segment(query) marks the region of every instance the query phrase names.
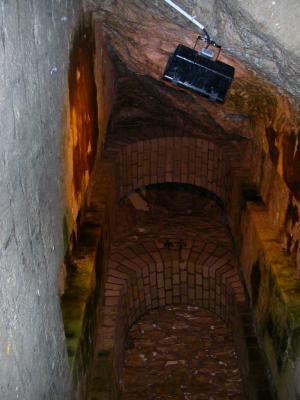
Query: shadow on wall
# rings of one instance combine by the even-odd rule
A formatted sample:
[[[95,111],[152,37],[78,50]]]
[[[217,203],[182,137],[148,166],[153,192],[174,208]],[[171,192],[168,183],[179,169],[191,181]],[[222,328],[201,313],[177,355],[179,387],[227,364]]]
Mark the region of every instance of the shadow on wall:
[[[97,94],[94,73],[94,68],[95,40],[90,18],[85,17],[81,22],[74,35],[72,48],[70,54],[70,59],[68,80],[69,88],[69,127],[66,139],[66,158],[67,214],[65,223],[68,229],[67,238],[73,227],[79,211],[83,204],[85,194],[89,181],[97,150],[98,132],[97,99]]]
[[[59,277],[59,288],[72,383],[71,398],[84,398],[92,354],[96,325],[96,311],[102,275],[101,269],[107,256],[110,233],[110,211],[104,212],[99,191],[88,199],[88,187],[97,184],[97,188],[109,195],[107,203],[110,207],[115,204],[114,193],[111,189],[111,177],[96,173],[91,177],[93,170],[97,170],[97,159],[100,155],[114,101],[115,80],[114,69],[106,49],[102,34],[101,24],[94,24],[90,17],[84,16],[74,34],[71,51],[68,77],[69,89],[68,128],[65,140],[66,173],[65,177],[66,187],[66,209],[63,224],[65,251],[65,261]]]
[[[61,303],[71,375],[81,389],[80,385],[84,380],[84,368],[89,362],[89,346],[93,337],[95,314],[95,303],[94,294],[97,294],[94,259],[102,252],[99,243],[100,228],[98,224],[93,224],[94,213],[86,211],[83,219],[81,211],[84,207],[85,197],[96,156],[99,132],[98,125],[97,91],[94,73],[95,43],[95,35],[90,16],[85,16],[81,20],[73,35],[72,45],[69,57],[68,83],[69,91],[68,126],[65,141],[66,177],[66,210],[63,222],[63,228],[65,252],[65,264],[61,271],[59,279],[59,291],[62,296]],[[84,257],[81,250],[85,230],[89,230],[89,241],[88,246],[91,253]],[[77,238],[80,223],[82,234]],[[82,340],[82,332],[86,335],[87,341]],[[84,318],[87,314],[91,318]]]

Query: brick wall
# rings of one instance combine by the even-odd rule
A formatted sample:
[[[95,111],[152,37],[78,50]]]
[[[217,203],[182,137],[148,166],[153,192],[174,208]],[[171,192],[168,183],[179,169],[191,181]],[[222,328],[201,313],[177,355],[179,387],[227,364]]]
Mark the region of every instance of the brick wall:
[[[97,398],[100,392],[104,398],[117,398],[119,377],[122,364],[125,337],[130,326],[148,310],[170,304],[194,304],[208,309],[216,313],[232,327],[246,389],[251,399],[257,399],[259,394],[268,395],[268,384],[259,385],[255,370],[259,370],[260,377],[265,377],[249,310],[240,277],[230,238],[222,220],[216,224],[212,221],[201,227],[196,224],[192,228],[188,222],[184,247],[180,250],[177,235],[172,237],[175,247],[167,249],[164,244],[167,237],[160,235],[136,242],[131,240],[113,245],[107,271],[103,276],[104,286],[98,311],[98,324],[95,351],[94,376],[90,384],[89,399]],[[239,183],[251,174],[246,164],[245,168],[239,167],[243,154],[238,146],[235,150],[207,140],[181,135],[158,131],[158,135],[149,130],[149,135],[143,131],[138,134],[129,136],[109,136],[103,156],[91,186],[91,198],[97,199],[96,191],[104,192],[99,183],[110,172],[106,190],[111,186],[120,200],[127,194],[141,187],[151,184],[172,182],[192,184],[206,189],[217,195],[227,207],[232,205],[232,200],[236,193],[232,174],[234,169],[238,171]],[[255,352],[255,369],[252,360],[251,351]],[[189,238],[190,229],[195,232],[195,237]],[[100,169],[105,164],[107,171]],[[235,209],[232,215],[238,215]]]
[[[132,240],[125,243],[117,244],[112,248],[106,276],[100,314],[100,324],[97,329],[95,374],[99,377],[103,375],[101,366],[106,365],[110,377],[109,384],[102,382],[100,392],[113,399],[117,396],[123,360],[125,339],[130,326],[149,310],[171,304],[186,304],[199,306],[218,314],[232,329],[246,391],[252,400],[258,398],[257,393],[267,393],[267,385],[262,388],[253,377],[253,367],[247,340],[256,351],[255,368],[260,371],[260,378],[265,376],[251,322],[251,318],[237,266],[226,231],[223,226],[212,224],[201,226],[195,239],[186,239],[182,249],[176,236],[171,236],[172,248],[166,248],[166,238],[162,235],[156,239],[148,238],[133,244]],[[89,399],[94,399],[93,393],[97,393],[95,388],[95,392],[91,391]]]
[[[226,163],[221,149],[215,144],[206,140],[189,137],[161,137],[159,138],[151,139],[140,141],[126,145],[121,149],[119,157],[120,173],[120,192],[122,196],[141,187],[151,184],[167,182],[174,182],[187,183],[202,187],[218,195],[221,199],[225,200],[228,187],[227,182],[227,176],[228,172]]]
[[[233,294],[241,303],[245,300],[241,283],[232,253],[216,243],[199,241],[187,242],[185,249],[180,250],[167,250],[162,242],[149,241],[136,245],[132,245],[128,248],[115,249],[112,253],[110,259],[107,281],[105,288],[105,306],[109,312],[109,308],[123,302],[120,297],[125,296],[125,310],[126,322],[124,326],[128,327],[148,310],[170,304],[196,304],[215,312],[226,321],[230,321],[230,299]]]

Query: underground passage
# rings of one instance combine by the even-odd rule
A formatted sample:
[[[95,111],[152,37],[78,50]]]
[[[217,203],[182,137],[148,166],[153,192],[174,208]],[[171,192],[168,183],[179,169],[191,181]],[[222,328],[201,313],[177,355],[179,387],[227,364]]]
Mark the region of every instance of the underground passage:
[[[125,358],[125,364],[121,384],[124,399],[152,398],[205,399],[210,398],[223,399],[228,398],[243,399],[241,380],[233,344],[230,335],[223,321],[212,313],[200,309],[196,306],[169,306],[159,311],[152,311],[130,329]]]
[[[300,106],[300,63],[299,1],[185,0],[69,0],[33,0],[29,2],[0,0],[0,308],[0,400],[300,400]]]

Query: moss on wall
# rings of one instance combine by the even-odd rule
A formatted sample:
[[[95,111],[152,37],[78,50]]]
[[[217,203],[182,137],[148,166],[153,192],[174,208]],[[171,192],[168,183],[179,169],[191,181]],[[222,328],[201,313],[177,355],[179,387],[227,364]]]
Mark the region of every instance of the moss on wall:
[[[295,269],[287,252],[282,251],[281,243],[276,236],[276,232],[271,229],[268,223],[268,216],[267,209],[254,203],[248,203],[246,213],[243,218],[247,217],[248,230],[244,232],[245,236],[243,242],[243,263],[248,258],[251,252],[255,252],[257,261],[251,265],[250,283],[246,286],[251,288],[252,303],[255,307],[255,317],[258,335],[261,339],[261,343],[265,353],[271,373],[272,380],[280,399],[296,400],[298,395],[296,390],[299,373],[293,366],[300,355],[300,282],[295,279]],[[297,214],[292,209],[289,218],[296,218]]]

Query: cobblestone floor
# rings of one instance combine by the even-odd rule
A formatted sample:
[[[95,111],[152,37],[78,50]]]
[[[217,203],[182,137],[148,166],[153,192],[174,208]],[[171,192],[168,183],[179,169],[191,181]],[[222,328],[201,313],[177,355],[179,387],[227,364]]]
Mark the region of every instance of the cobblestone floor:
[[[122,383],[122,400],[165,400],[169,399],[188,400],[244,400],[241,379],[231,334],[224,322],[211,312],[195,307],[184,306],[171,306],[161,309],[152,311],[132,327],[128,335]]]

